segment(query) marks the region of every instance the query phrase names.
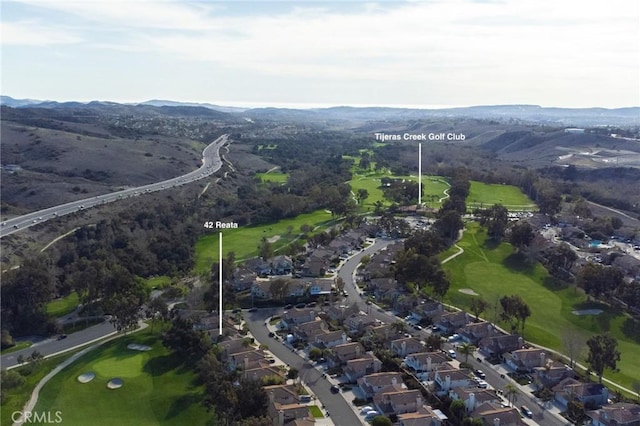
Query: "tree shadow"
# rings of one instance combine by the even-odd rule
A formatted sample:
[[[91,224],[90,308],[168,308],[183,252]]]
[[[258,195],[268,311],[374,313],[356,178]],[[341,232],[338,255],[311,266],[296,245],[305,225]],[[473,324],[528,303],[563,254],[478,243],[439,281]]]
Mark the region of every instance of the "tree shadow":
[[[483,244],[483,248],[487,249],[488,250],[495,250],[501,243],[501,241],[490,238],[486,238]]]
[[[178,357],[172,354],[163,356],[151,358],[145,363],[143,367],[143,371],[153,376],[160,376],[174,369],[183,363],[181,361]]]
[[[529,264],[526,260],[523,254],[517,253],[512,253],[506,257],[502,262],[505,267],[511,271],[515,272],[528,273],[532,273],[534,269],[534,265]]]
[[[203,401],[203,397],[201,393],[189,393],[181,396],[174,400],[169,409],[164,419],[171,419],[187,410],[194,404],[199,404]]]
[[[622,333],[628,338],[637,343],[640,343],[640,321],[633,318],[627,318],[624,322],[621,328]]]

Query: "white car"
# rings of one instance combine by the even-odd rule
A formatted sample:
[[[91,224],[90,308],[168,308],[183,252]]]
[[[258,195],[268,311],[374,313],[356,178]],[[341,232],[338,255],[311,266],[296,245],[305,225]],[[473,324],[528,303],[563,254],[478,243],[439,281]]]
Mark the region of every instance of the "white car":
[[[453,359],[456,359],[457,357],[457,356],[456,352],[452,349],[451,349],[447,351],[448,355]]]
[[[361,414],[365,414],[369,412],[375,410],[370,406],[366,406],[361,408]]]
[[[377,411],[373,410],[369,411],[365,414],[365,419],[372,419],[380,415]]]

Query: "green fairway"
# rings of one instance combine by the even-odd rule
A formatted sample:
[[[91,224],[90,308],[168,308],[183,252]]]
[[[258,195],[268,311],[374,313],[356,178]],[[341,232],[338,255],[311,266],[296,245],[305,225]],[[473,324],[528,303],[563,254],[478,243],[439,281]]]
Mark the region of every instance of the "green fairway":
[[[247,226],[234,229],[223,230],[223,255],[233,251],[237,260],[247,259],[258,255],[262,237],[270,240],[275,250],[288,244],[300,235],[300,226],[307,224],[314,228],[323,228],[332,222],[331,214],[323,209],[311,213],[300,215],[294,218],[282,220],[276,223],[256,226]],[[212,264],[219,260],[219,232],[215,231],[210,234],[201,237],[196,244],[196,272],[202,273],[210,270]]]
[[[470,193],[466,200],[468,208],[485,208],[490,207],[495,204],[502,204],[510,210],[535,210],[535,203],[531,200],[516,187],[511,185],[489,184],[475,181],[471,181]]]
[[[366,189],[369,195],[364,201],[362,208],[365,211],[373,210],[376,202],[382,201],[385,206],[391,205],[391,201],[387,200],[384,195],[381,185],[381,179],[385,177],[397,179],[406,179],[414,182],[418,180],[418,176],[396,176],[386,173],[372,173],[367,175],[356,175],[349,183],[354,193],[357,193],[358,189]],[[449,186],[444,178],[437,176],[422,176],[422,182],[423,194],[422,199],[423,203],[429,207],[438,208],[443,200],[447,198],[445,191]]]
[[[271,171],[264,173],[256,173],[256,177],[260,179],[263,182],[273,182],[282,184],[286,183],[286,182],[289,177],[289,173],[284,173],[277,171]]]
[[[67,315],[72,312],[76,309],[79,303],[79,296],[75,291],[65,297],[53,300],[47,304],[46,309],[47,315],[51,317],[59,317]]]
[[[463,289],[470,289],[477,293],[491,305],[496,306],[503,295],[519,294],[531,308],[531,316],[526,320],[525,339],[563,352],[562,337],[569,332],[582,336],[586,342],[590,336],[608,331],[617,338],[622,357],[618,364],[619,372],[607,371],[604,376],[629,388],[634,381],[640,381],[640,371],[637,367],[637,361],[640,357],[640,333],[637,325],[630,317],[607,307],[588,303],[583,291],[555,282],[541,265],[526,266],[514,252],[513,247],[506,243],[495,245],[487,241],[485,230],[475,223],[467,225],[463,239],[457,244],[464,249],[464,253],[443,265],[451,280],[451,287],[446,296],[447,302],[460,307],[468,307],[471,296],[459,291]],[[573,311],[596,307],[605,311],[599,315],[574,316]],[[496,320],[496,309],[490,309],[482,315],[492,321]],[[585,355],[578,361],[584,363]],[[451,253],[444,253],[442,258]]]
[[[60,411],[64,425],[96,426],[127,425],[153,425],[204,424],[211,417],[201,403],[203,396],[203,387],[195,385],[195,372],[182,364],[182,359],[165,349],[157,337],[143,331],[108,343],[88,353],[56,375],[42,390],[35,410],[39,412]],[[123,379],[124,385],[119,389],[107,389],[108,380],[116,377]],[[76,378],[86,372],[95,372],[95,379],[82,385]],[[126,348],[129,343],[147,344],[153,348],[143,352]]]

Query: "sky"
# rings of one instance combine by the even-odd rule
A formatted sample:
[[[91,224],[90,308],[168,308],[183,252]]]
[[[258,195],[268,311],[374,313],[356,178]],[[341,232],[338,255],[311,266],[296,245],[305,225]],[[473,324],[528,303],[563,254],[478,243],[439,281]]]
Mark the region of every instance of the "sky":
[[[158,99],[240,106],[395,106],[436,107],[511,104],[530,104],[561,107],[617,107],[640,106],[640,3],[636,0],[435,0],[413,1],[271,1],[33,0],[17,1],[1,0],[1,94],[20,99],[133,102]]]

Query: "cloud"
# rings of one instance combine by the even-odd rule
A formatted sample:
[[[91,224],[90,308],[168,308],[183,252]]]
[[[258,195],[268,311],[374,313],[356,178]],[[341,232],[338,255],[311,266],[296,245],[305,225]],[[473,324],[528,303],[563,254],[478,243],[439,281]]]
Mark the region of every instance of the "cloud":
[[[48,26],[34,20],[27,21],[7,22],[0,23],[0,31],[3,45],[46,46],[60,44],[71,44],[78,43],[82,40],[77,34],[64,28]]]

